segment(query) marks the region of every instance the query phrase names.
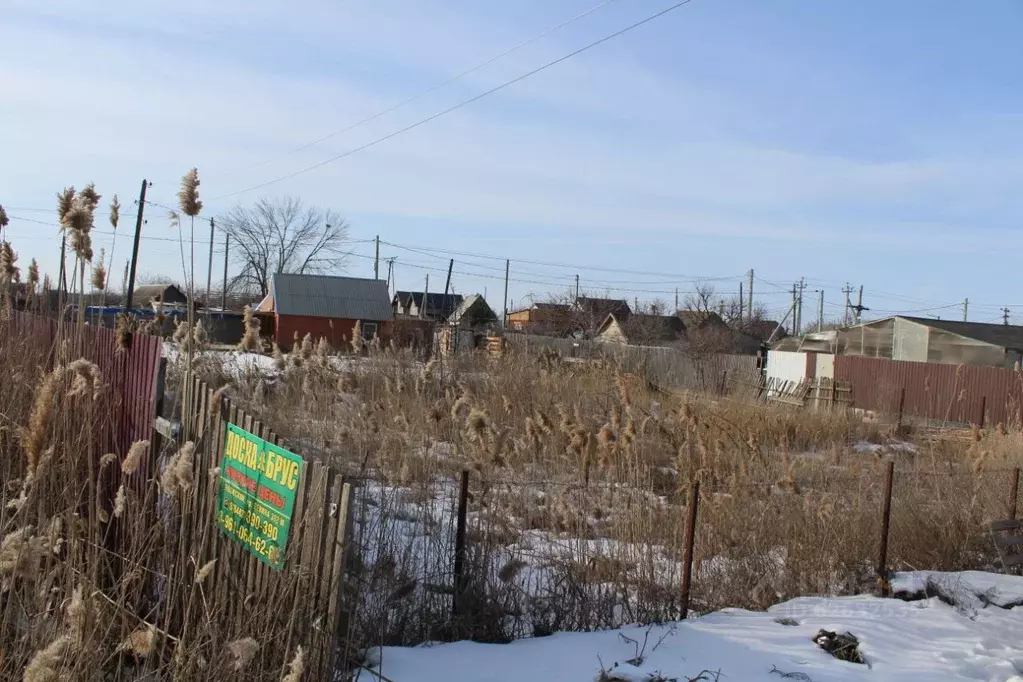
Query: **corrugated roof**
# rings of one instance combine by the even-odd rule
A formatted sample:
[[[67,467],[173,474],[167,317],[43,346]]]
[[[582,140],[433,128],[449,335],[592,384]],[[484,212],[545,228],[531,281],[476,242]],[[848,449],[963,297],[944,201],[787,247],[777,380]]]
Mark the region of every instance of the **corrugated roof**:
[[[905,316],[896,316],[913,322],[942,330],[999,347],[1017,350],[1023,349],[1023,326],[943,320]]]
[[[374,321],[384,321],[393,319],[387,283],[383,280],[317,275],[275,274],[273,280],[274,305],[278,315],[288,315]]]
[[[463,303],[464,297],[458,294],[428,293],[426,298],[427,304],[424,311],[426,315],[437,315],[445,317],[449,315]],[[411,302],[415,304],[417,308],[423,308],[423,292],[398,291],[395,295],[395,300],[399,301],[403,306],[407,306]]]
[[[485,323],[497,321],[497,316],[481,295],[475,294],[464,300],[448,318],[448,323],[458,325],[465,316],[471,312],[470,319],[475,323]]]

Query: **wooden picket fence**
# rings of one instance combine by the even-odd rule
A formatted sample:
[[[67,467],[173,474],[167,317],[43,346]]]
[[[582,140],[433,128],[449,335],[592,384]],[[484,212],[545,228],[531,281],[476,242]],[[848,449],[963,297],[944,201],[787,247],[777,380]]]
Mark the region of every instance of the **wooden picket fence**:
[[[218,400],[213,389],[196,379],[181,412],[185,428],[176,444],[157,434],[153,450],[164,463],[186,440],[195,442],[195,485],[189,498],[180,501],[180,514],[174,519],[177,532],[169,534],[178,544],[168,580],[188,580],[198,568],[215,559],[216,563],[208,581],[211,602],[216,603],[221,632],[232,638],[248,636],[253,622],[261,624],[267,619],[280,619],[278,632],[287,632],[284,639],[264,645],[282,655],[300,645],[306,650],[306,679],[332,680],[344,665],[348,626],[348,605],[343,595],[345,570],[352,544],[351,523],[352,489],[334,469],[319,462],[304,461],[297,493],[283,570],[275,571],[216,528],[219,472],[223,459],[227,424],[234,424],[269,442],[287,448],[286,444],[266,425],[232,404],[229,399]],[[180,603],[171,607],[178,612],[167,618],[187,624],[192,621],[195,605]],[[269,654],[263,665],[274,666],[276,658]]]

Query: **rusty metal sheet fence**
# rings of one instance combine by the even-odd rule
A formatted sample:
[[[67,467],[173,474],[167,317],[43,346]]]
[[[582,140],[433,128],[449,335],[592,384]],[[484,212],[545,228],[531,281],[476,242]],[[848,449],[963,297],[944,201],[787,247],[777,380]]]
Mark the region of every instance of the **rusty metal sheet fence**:
[[[82,357],[97,365],[102,374],[105,389],[101,394],[103,422],[99,424],[98,445],[103,452],[114,452],[123,455],[136,440],[148,440],[155,414],[157,386],[163,344],[159,338],[135,333],[127,348],[118,348],[115,330],[89,325],[80,328],[71,323],[62,324],[54,319],[20,311],[13,311],[6,342],[30,344],[44,354],[47,367],[52,367],[58,356],[73,359]]]
[[[896,361],[878,358],[839,355],[835,359],[835,379],[852,384],[852,407],[892,414],[901,414],[934,421],[967,424],[990,425],[1001,423],[1008,425],[1022,425],[1021,400],[1023,393],[1023,375],[1013,370],[1000,368]]]

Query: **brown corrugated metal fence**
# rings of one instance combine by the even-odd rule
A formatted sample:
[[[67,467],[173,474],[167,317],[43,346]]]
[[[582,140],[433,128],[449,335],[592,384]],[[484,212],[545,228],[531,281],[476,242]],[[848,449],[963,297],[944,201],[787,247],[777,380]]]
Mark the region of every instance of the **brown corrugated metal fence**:
[[[97,447],[103,452],[115,452],[123,456],[136,440],[149,440],[156,411],[157,387],[162,350],[161,338],[140,334],[134,335],[128,348],[118,350],[115,331],[90,324],[78,330],[72,323],[65,323],[62,329],[57,320],[12,310],[11,333],[20,339],[30,341],[36,348],[49,349],[49,365],[53,363],[57,346],[62,339],[73,345],[68,354],[71,359],[83,357],[97,365],[102,373],[104,389],[100,397],[101,404],[97,412],[101,419]]]
[[[898,413],[903,388],[905,392],[903,414],[935,420],[968,424],[1019,424],[1021,420],[1020,399],[1023,394],[1023,375],[1008,369],[989,367],[895,361],[879,358],[840,355],[835,357],[835,379],[851,382],[853,407],[893,414]]]

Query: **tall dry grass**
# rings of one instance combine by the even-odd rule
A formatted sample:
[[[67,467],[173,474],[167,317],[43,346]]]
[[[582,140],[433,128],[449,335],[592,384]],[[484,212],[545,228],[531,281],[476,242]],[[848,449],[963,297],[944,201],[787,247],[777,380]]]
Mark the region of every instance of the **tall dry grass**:
[[[226,575],[243,562],[233,560],[220,566],[211,550],[218,531],[195,503],[197,489],[215,495],[217,479],[210,475],[210,433],[198,432],[193,442],[152,450],[148,442],[137,442],[126,452],[109,452],[103,445],[118,427],[119,388],[92,361],[98,332],[77,324],[55,324],[56,344],[40,343],[45,322],[15,321],[9,297],[0,305],[0,364],[7,374],[0,384],[0,679],[36,682],[59,680],[91,681],[164,680],[299,680],[321,675],[322,645],[308,617],[310,606],[301,596],[305,579],[298,576],[280,581],[281,594],[267,598],[246,591],[245,580]]]
[[[437,638],[470,637],[494,642],[566,629],[586,630],[679,617],[684,527],[689,490],[697,479],[703,492],[697,534],[693,606],[698,612],[729,606],[763,607],[802,594],[847,594],[875,589],[885,464],[893,458],[896,470],[889,566],[897,570],[994,568],[995,555],[983,532],[983,523],[1007,514],[1009,468],[1020,465],[1021,434],[1000,429],[977,432],[970,438],[930,438],[905,451],[893,425],[869,422],[849,412],[810,411],[697,393],[662,393],[609,361],[567,362],[552,354],[424,361],[392,348],[363,358],[329,352],[308,341],[287,356],[277,351],[276,370],[231,376],[229,392],[278,429],[296,451],[340,467],[358,483],[360,563],[349,581],[357,596],[357,640],[364,644],[409,644]],[[466,574],[459,613],[452,615],[454,528],[458,476],[463,469],[471,470]]]

